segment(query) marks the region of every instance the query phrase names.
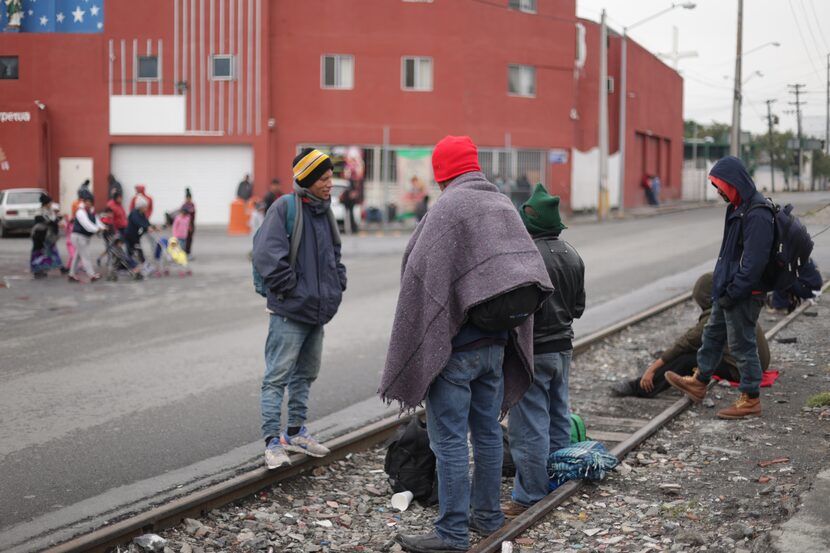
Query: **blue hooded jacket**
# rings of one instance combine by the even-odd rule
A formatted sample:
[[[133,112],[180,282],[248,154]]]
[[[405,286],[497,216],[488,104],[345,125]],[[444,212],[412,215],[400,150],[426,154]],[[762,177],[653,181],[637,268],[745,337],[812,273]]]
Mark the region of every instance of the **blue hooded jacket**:
[[[726,212],[723,239],[713,276],[713,302],[726,295],[731,302],[738,302],[748,298],[755,292],[766,291],[761,278],[770,257],[774,239],[774,219],[771,210],[764,208],[749,209],[751,205],[765,203],[765,198],[759,193],[741,161],[737,157],[729,156],[718,161],[711,170],[709,175],[712,182],[730,198],[731,202]]]
[[[254,237],[253,264],[261,275],[267,288],[267,307],[272,313],[299,322],[315,325],[323,325],[329,322],[337,312],[347,283],[345,266],[341,263],[341,247],[333,241],[328,212],[330,203],[326,202],[302,203],[303,214],[302,218],[303,230],[295,266],[290,268],[289,259],[291,243],[285,229],[287,202],[275,202],[269,209],[262,225]]]

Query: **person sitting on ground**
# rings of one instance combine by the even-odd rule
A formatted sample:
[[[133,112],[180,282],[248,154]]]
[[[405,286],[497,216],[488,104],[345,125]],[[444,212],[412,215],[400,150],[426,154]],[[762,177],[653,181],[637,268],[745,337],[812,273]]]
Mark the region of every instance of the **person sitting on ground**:
[[[773,290],[768,299],[768,312],[772,313],[785,314],[792,312],[803,300],[809,300],[820,297],[823,281],[819,270],[811,257],[804,266],[800,268],[796,279],[786,288]]]
[[[562,222],[559,211],[560,196],[550,196],[542,184],[537,184],[532,196],[521,207],[519,213],[543,259],[550,279],[557,287],[534,316],[534,380],[523,397],[510,411],[508,423],[510,450],[516,469],[511,501],[501,507],[508,519],[517,516],[549,493],[548,459],[552,452],[569,446],[571,442],[571,423],[568,388],[569,372],[573,351],[573,320],[581,317],[585,309],[584,264],[575,247],[560,238],[561,232],[567,228]]]
[[[662,352],[656,360],[652,362],[641,376],[620,381],[611,387],[611,395],[618,397],[633,396],[645,398],[652,398],[671,387],[665,378],[665,372],[670,371],[682,376],[692,375],[697,365],[697,352],[702,344],[702,335],[712,310],[712,291],[713,273],[709,272],[698,278],[693,289],[693,298],[702,311],[696,325],[686,330],[674,343],[670,348]],[[740,382],[740,376],[735,359],[726,344],[724,355],[713,375],[733,382]],[[756,323],[755,331],[759,357],[763,371],[767,371],[770,363],[770,351],[762,327]]]

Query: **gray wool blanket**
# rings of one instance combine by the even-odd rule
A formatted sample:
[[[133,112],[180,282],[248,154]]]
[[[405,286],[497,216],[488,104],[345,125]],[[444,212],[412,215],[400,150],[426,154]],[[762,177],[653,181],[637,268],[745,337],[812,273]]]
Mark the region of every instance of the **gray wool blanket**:
[[[465,322],[470,308],[503,293],[528,284],[536,284],[545,296],[553,290],[544,262],[512,203],[478,171],[461,175],[450,184],[416,229],[408,244],[403,257],[401,285],[387,358],[379,390],[380,397],[386,402],[399,401],[403,410],[414,408],[425,399],[429,386],[447,364],[452,352],[451,341]],[[503,414],[522,397],[533,378],[533,317],[510,332],[504,360],[505,391],[502,409]]]

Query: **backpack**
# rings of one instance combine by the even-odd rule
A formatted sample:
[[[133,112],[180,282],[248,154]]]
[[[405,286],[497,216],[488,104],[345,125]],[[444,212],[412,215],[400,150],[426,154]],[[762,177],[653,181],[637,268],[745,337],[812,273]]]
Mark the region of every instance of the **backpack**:
[[[286,210],[285,229],[290,241],[290,246],[289,265],[293,268],[295,264],[301,236],[301,229],[294,229],[296,222],[296,214],[300,201],[299,194],[282,195],[275,203],[281,203],[286,204]],[[256,292],[263,297],[267,297],[266,288],[263,278],[252,262],[252,275],[254,288]]]
[[[436,459],[431,449],[425,423],[421,421],[419,417],[413,417],[387,448],[384,465],[384,469],[388,476],[388,482],[395,493],[406,491],[411,491],[414,498],[424,505],[432,505],[437,503],[437,492]]]
[[[792,204],[787,204],[783,208],[777,204],[769,197],[764,203],[757,203],[750,206],[745,215],[757,208],[767,208],[773,213],[774,221],[774,237],[769,259],[762,275],[762,284],[769,289],[784,289],[794,282],[799,275],[800,267],[807,263],[812,252],[814,244],[803,223],[792,212],[793,208]],[[743,238],[741,233],[741,243]]]
[[[469,320],[479,328],[486,331],[497,332],[508,330],[521,325],[540,307],[542,300],[542,295],[538,287],[534,284],[529,284],[514,289],[499,295],[475,306],[469,312]]]

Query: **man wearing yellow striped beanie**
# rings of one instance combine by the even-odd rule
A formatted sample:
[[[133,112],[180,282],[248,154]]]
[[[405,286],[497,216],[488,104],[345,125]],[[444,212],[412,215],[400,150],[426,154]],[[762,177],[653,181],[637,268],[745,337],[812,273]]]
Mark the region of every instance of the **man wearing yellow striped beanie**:
[[[346,270],[341,261],[341,245],[336,223],[330,205],[333,165],[329,156],[319,150],[306,148],[293,161],[294,194],[281,196],[268,210],[264,221],[254,238],[253,263],[256,271],[262,278],[270,319],[265,351],[265,371],[261,389],[262,434],[266,444],[265,459],[269,469],[290,463],[287,452],[297,452],[316,457],[327,455],[329,450],[312,437],[305,426],[310,388],[320,370],[324,326],[336,314],[346,287]],[[280,416],[286,388],[288,393],[288,417],[286,431],[282,431]]]

